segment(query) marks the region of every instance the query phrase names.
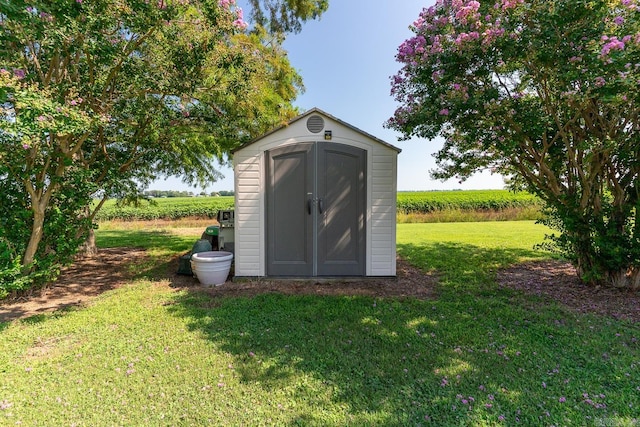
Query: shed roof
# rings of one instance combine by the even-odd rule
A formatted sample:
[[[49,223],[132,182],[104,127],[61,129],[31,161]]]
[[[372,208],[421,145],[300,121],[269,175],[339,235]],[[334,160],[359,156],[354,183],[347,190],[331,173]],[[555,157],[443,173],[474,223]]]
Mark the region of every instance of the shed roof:
[[[313,114],[318,114],[335,121],[346,127],[347,127],[361,134],[366,137],[392,149],[399,153],[401,152],[401,149],[390,144],[385,141],[370,134],[332,115],[327,113],[316,107],[315,107],[295,117],[285,124],[280,126],[248,142],[233,150],[232,153],[234,153],[280,130]]]

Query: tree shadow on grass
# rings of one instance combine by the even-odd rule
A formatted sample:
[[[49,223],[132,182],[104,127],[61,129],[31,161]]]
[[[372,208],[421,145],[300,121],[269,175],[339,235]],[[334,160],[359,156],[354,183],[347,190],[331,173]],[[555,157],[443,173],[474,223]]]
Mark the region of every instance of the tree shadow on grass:
[[[377,300],[371,297],[354,297],[264,294],[249,298],[224,298],[214,301],[202,294],[185,294],[171,309],[175,315],[187,318],[189,327],[202,332],[219,350],[235,356],[234,368],[242,384],[267,391],[287,389],[295,399],[311,402],[310,407],[324,407],[329,413],[347,411],[349,419],[356,425],[414,425],[424,420],[428,406],[428,396],[436,396],[440,380],[434,372],[434,367],[443,367],[448,363],[446,352],[433,351],[431,345],[424,346],[424,341],[432,341],[427,334],[437,330],[440,320],[435,313],[426,318],[416,314],[427,309],[428,303],[419,301]],[[291,414],[290,425],[333,425],[309,412]],[[415,331],[422,328],[427,335],[423,338]]]
[[[461,293],[477,295],[493,295],[500,290],[496,287],[495,280],[496,274],[499,269],[505,268],[526,260],[550,258],[550,254],[542,251],[510,248],[485,248],[462,243],[450,242],[434,242],[420,245],[410,244],[401,244],[397,246],[399,255],[415,266],[425,271],[436,271],[440,278],[440,291],[443,298],[459,298]]]
[[[187,253],[191,248],[195,240],[193,236],[179,236],[165,230],[101,230],[96,237],[97,245],[101,248],[124,247],[133,247],[142,248],[147,251],[146,256],[128,267],[132,271],[134,279],[146,278],[156,280],[171,276],[177,267],[177,260],[176,253]]]
[[[275,293],[258,294],[252,297],[215,297],[193,291],[180,294],[170,309],[174,315],[185,318],[190,329],[201,331],[216,348],[235,357],[234,369],[243,385],[267,389],[287,389],[296,398],[331,411],[344,412],[353,424],[398,425],[419,425],[429,420],[437,425],[463,425],[498,423],[503,415],[507,422],[540,423],[546,411],[556,414],[543,420],[551,423],[562,421],[564,416],[556,398],[545,401],[548,391],[539,386],[545,380],[555,392],[562,393],[561,378],[549,378],[556,367],[579,358],[584,363],[568,368],[578,370],[587,365],[598,373],[588,378],[574,378],[585,383],[585,389],[601,387],[601,379],[615,383],[616,374],[599,367],[601,355],[611,343],[584,348],[583,342],[568,329],[575,318],[552,324],[548,317],[558,313],[545,314],[512,304],[492,281],[496,270],[526,258],[543,257],[539,252],[522,250],[484,249],[462,244],[437,243],[426,246],[400,245],[400,253],[425,271],[434,270],[443,278],[441,287],[448,289],[438,301],[409,298],[382,298],[355,296],[284,295]],[[290,414],[289,425],[332,425],[330,421],[308,412]]]

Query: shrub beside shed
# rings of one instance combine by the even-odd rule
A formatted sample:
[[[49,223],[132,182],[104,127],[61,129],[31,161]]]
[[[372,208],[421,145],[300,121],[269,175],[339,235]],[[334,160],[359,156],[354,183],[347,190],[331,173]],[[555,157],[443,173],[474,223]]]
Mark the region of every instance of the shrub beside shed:
[[[387,277],[396,275],[396,221],[397,157],[399,149],[315,107],[276,129],[239,148],[234,152],[235,228],[235,277]]]

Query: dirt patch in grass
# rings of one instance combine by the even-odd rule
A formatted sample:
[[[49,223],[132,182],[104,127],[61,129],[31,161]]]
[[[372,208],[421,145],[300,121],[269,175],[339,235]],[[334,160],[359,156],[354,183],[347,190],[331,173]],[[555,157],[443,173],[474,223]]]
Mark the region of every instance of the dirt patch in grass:
[[[325,295],[363,295],[377,297],[414,297],[422,299],[436,299],[437,275],[422,272],[399,257],[397,261],[397,278],[376,278],[360,280],[300,281],[255,280],[234,282],[228,281],[222,286],[204,287],[193,277],[177,274],[179,256],[168,267],[168,277],[162,278],[174,288],[207,293],[214,297],[233,296],[251,296],[266,293]],[[120,286],[135,276],[136,266],[147,257],[144,250],[133,248],[112,248],[100,250],[96,257],[79,260],[63,271],[58,281],[42,289],[14,300],[0,303],[0,321],[9,321],[54,311],[73,306],[81,306],[103,292]],[[570,264],[551,261],[520,264],[498,272],[498,281],[500,285],[545,297],[559,302],[579,312],[590,312],[640,323],[640,293],[623,290],[587,287],[579,282]]]
[[[146,256],[144,250],[133,248],[112,248],[100,250],[95,258],[80,259],[63,271],[58,281],[42,289],[14,300],[0,303],[0,321],[8,321],[28,317],[74,306],[81,306],[103,292],[118,287],[134,276],[136,267]],[[322,282],[308,281],[283,281],[261,280],[233,282],[228,280],[224,285],[212,287],[201,286],[193,276],[177,275],[179,256],[168,267],[168,279],[170,286],[174,288],[207,293],[213,296],[251,296],[271,292],[288,294],[338,295],[401,296],[411,296],[419,298],[435,298],[435,291],[437,280],[435,276],[426,274],[398,258],[397,266],[397,278]]]
[[[227,281],[224,285],[216,286],[200,286],[196,280],[185,276],[176,276],[172,281],[172,286],[203,292],[215,297],[222,296],[252,296],[267,293],[278,293],[290,295],[300,294],[311,295],[337,295],[387,297],[414,297],[422,299],[431,299],[436,297],[436,287],[438,280],[435,275],[427,274],[412,266],[402,259],[398,257],[396,266],[397,278],[369,278],[331,279],[315,280],[311,279],[297,280],[293,279],[285,280],[265,279],[255,280]]]
[[[132,267],[146,257],[145,249],[133,248],[110,248],[101,249],[95,257],[81,259],[63,270],[58,280],[41,289],[35,290],[12,300],[0,302],[0,322],[29,317],[70,307],[81,305],[98,295],[108,290],[116,288],[134,276],[136,271]]]
[[[556,261],[538,261],[520,264],[510,268],[499,271],[497,279],[500,285],[535,295],[558,302],[580,313],[591,313],[640,323],[640,292],[623,289],[587,286],[579,280],[572,265],[568,263]]]

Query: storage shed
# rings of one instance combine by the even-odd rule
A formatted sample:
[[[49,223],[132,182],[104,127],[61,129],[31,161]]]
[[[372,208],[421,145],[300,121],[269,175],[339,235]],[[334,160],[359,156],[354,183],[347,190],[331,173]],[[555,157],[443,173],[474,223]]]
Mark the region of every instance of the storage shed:
[[[276,129],[235,150],[233,158],[235,182],[235,277],[359,277],[370,276],[387,277],[396,275],[396,223],[397,155],[401,150],[315,107]]]

